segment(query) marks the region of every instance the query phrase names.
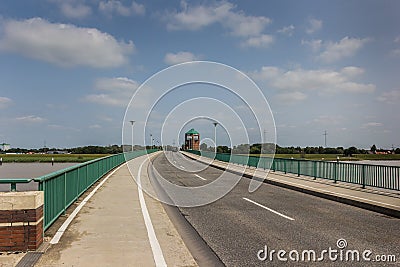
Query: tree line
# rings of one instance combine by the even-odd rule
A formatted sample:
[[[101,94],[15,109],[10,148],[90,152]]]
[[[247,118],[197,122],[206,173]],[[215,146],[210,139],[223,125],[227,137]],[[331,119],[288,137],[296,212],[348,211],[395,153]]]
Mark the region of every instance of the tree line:
[[[230,148],[227,146],[217,146],[217,153],[247,154],[270,154],[274,153],[274,149],[276,154],[334,154],[347,156],[351,156],[355,154],[363,154],[374,153],[379,151],[374,144],[370,150],[365,149],[361,149],[353,146],[347,148],[341,147],[321,147],[323,146],[314,147],[310,146],[304,147],[297,146],[283,147],[270,143],[262,144],[258,143],[253,145],[245,144],[241,144]],[[215,147],[209,147],[204,143],[200,145],[200,150],[207,151],[214,151]],[[400,154],[400,148],[395,148],[391,153]]]

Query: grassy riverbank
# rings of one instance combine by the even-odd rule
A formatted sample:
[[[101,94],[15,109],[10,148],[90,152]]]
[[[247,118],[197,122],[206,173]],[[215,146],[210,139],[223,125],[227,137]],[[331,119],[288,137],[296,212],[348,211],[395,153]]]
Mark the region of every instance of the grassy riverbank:
[[[3,158],[3,163],[12,162],[51,162],[54,157],[54,162],[58,163],[63,162],[78,162],[76,163],[84,162],[98,158],[107,156],[107,154],[0,154],[0,158]]]

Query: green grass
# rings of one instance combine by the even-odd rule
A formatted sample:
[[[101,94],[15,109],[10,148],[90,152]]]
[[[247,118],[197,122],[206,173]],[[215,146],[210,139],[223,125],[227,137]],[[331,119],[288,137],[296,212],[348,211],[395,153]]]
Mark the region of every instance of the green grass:
[[[0,154],[0,158],[3,158],[3,162],[51,162],[54,157],[54,162],[58,163],[65,162],[84,162],[95,159],[107,156],[107,154],[31,154],[33,155],[27,154]]]

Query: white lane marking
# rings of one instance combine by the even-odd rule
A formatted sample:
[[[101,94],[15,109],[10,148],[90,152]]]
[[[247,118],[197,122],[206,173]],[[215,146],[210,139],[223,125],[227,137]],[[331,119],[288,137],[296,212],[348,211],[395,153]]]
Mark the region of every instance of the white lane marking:
[[[278,212],[263,205],[256,202],[245,197],[243,197],[243,199],[254,204],[267,210],[280,216],[289,220],[294,220],[294,219],[290,217]]]
[[[150,243],[152,250],[153,256],[156,266],[167,266],[158,240],[155,233],[151,220],[145,201],[141,185],[141,174],[142,168],[144,164],[147,160],[147,157],[141,164],[138,171],[138,175],[137,180],[139,199],[142,212]]]
[[[175,161],[174,159],[174,163],[178,163]]]
[[[355,196],[341,193],[339,193],[327,190],[305,185],[299,185],[299,184],[287,181],[283,182],[289,184],[296,186],[296,185],[299,186],[312,189],[319,191],[330,193],[333,195],[344,196],[344,197],[360,199],[361,200],[372,202],[381,204],[395,207],[399,208],[400,206],[395,205],[383,202],[373,200]],[[267,178],[271,180],[280,181],[276,179],[275,179]]]
[[[194,174],[195,176],[205,181],[206,181],[206,179],[196,174]]]
[[[79,212],[83,207],[90,199],[103,184],[117,171],[127,163],[125,163],[118,167],[105,177],[102,182],[97,185],[92,191],[75,209],[67,219],[61,226],[53,237],[50,242],[50,244],[57,244],[68,227],[73,220]]]
[[[185,169],[185,167],[181,165],[180,167],[183,169]]]

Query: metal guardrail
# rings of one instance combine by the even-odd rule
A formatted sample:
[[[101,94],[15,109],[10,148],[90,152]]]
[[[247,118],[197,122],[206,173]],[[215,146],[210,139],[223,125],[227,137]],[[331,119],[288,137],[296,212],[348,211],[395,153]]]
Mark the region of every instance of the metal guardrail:
[[[67,209],[73,203],[89,188],[102,177],[116,167],[134,158],[157,151],[157,149],[153,149],[149,150],[145,150],[135,151],[117,154],[89,161],[64,169],[37,178],[29,179],[22,178],[20,179],[0,179],[0,183],[7,183],[11,185],[11,191],[15,191],[17,183],[27,183],[34,181],[39,183],[39,190],[44,192],[44,230],[48,229]]]
[[[270,168],[273,171],[278,171],[300,175],[309,176],[315,179],[319,178],[332,180],[335,182],[339,181],[361,185],[364,189],[367,186],[400,191],[400,167],[396,166],[391,166],[351,163],[321,161],[298,159],[286,159],[266,157],[250,156],[216,153],[204,151],[190,150],[188,152],[217,160],[266,169]]]

